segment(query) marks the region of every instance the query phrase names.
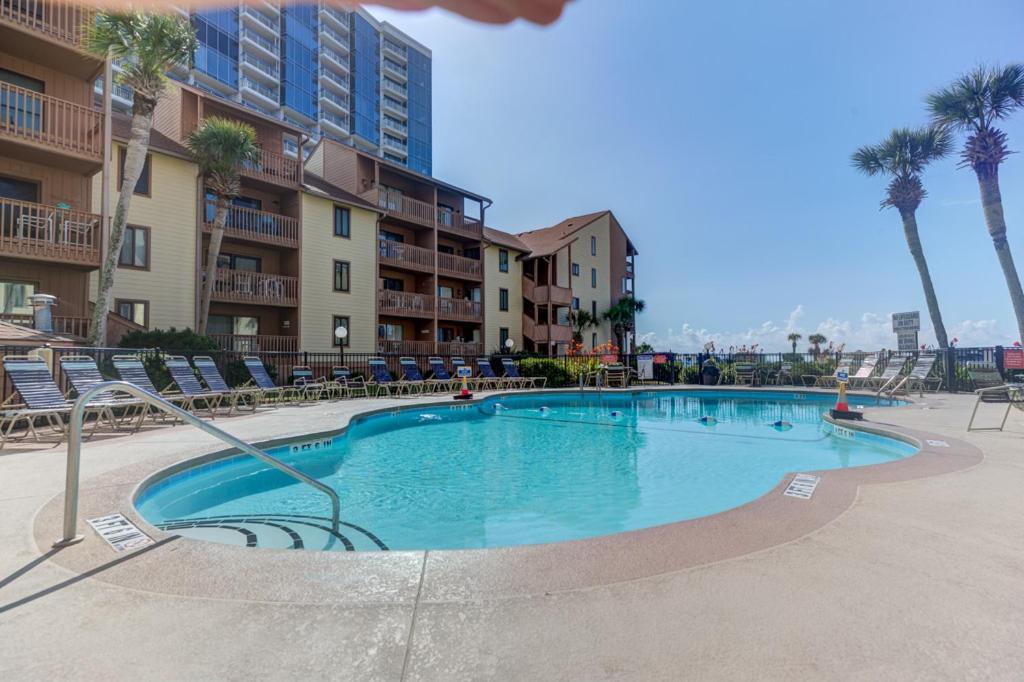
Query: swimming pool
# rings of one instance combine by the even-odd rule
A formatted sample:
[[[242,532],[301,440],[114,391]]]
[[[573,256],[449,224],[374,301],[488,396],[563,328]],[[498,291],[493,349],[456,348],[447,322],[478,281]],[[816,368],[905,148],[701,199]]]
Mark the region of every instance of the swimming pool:
[[[871,465],[903,459],[917,453],[908,443],[861,432],[836,434],[820,417],[835,400],[828,395],[748,391],[529,394],[495,397],[476,404],[446,404],[357,417],[341,435],[295,442],[268,451],[337,490],[342,503],[342,533],[331,534],[327,497],[248,456],[232,456],[166,476],[141,490],[135,504],[145,519],[166,531],[212,541],[263,547],[349,551],[485,548],[581,539],[712,515],[752,501],[774,488],[787,473]]]

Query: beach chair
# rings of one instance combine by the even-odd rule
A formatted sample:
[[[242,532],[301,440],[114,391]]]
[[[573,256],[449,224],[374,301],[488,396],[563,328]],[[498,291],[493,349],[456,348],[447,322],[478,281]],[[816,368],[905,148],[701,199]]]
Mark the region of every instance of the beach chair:
[[[457,377],[453,377],[444,364],[442,358],[435,356],[430,356],[428,362],[432,377],[437,382],[438,389],[451,390],[456,390],[461,386],[461,382]]]
[[[410,391],[415,388],[421,393],[428,391],[432,393],[440,388],[438,381],[433,379],[425,379],[415,359],[411,357],[399,357],[399,363],[402,373],[400,379],[406,382]]]
[[[890,396],[900,392],[909,394],[916,386],[923,397],[923,392],[931,386],[932,392],[936,392],[942,387],[942,378],[928,378],[937,360],[937,355],[933,353],[921,353],[911,368],[910,372],[897,381],[891,383],[888,392]]]
[[[849,374],[851,363],[849,360],[843,360],[837,366],[834,372],[829,375],[803,375],[802,380],[804,386],[808,386],[828,388],[837,386],[837,378],[840,372],[845,372]],[[812,383],[808,384],[808,379],[813,379]]]
[[[259,391],[260,400],[267,400],[284,401],[295,394],[290,387],[276,385],[260,358],[256,356],[244,356],[243,363],[250,375],[250,379],[242,388],[253,387]]]
[[[370,380],[366,386],[374,388],[374,395],[379,397],[383,391],[387,397],[400,396],[403,391],[408,392],[408,387],[407,382],[394,379],[387,367],[384,357],[371,357],[368,361],[370,372]]]
[[[855,373],[849,376],[849,384],[850,388],[855,388],[867,381],[872,377],[876,368],[878,360],[878,355],[868,355],[863,360]]]
[[[259,405],[261,395],[259,390],[254,388],[233,389],[229,386],[220,373],[215,361],[211,356],[194,356],[192,362],[209,390],[226,395],[230,403],[229,414],[236,409],[249,408],[254,412]]]
[[[521,375],[515,362],[510,358],[502,358],[502,364],[506,377],[512,379],[518,379],[522,381],[522,388],[537,388],[540,381],[540,388],[546,388],[547,377],[526,377]]]
[[[976,401],[967,427],[967,431],[978,430],[997,430],[1002,431],[1008,418],[1011,408],[1015,406],[1024,410],[1024,384],[1012,383],[1006,383],[996,368],[990,365],[968,366],[968,373],[975,387]],[[999,427],[987,427],[975,429],[973,423],[979,408],[982,403],[1006,405]]]
[[[171,376],[172,383],[165,388],[162,393],[173,396],[182,401],[182,408],[195,413],[202,411],[208,413],[211,419],[215,418],[216,410],[221,407],[225,400],[229,400],[229,415],[231,411],[230,406],[231,395],[212,391],[203,387],[196,376],[193,368],[185,356],[169,356],[164,359],[164,364]],[[176,386],[178,390],[172,393],[171,389]]]
[[[353,374],[351,370],[346,366],[333,366],[331,372],[331,378],[326,383],[326,390],[339,398],[352,397],[357,394],[361,393],[363,397],[369,397],[369,392],[366,384],[362,377]]]
[[[472,364],[466,361],[463,357],[457,356],[451,356],[452,369],[452,373],[456,375],[460,366],[468,366],[472,369]],[[470,390],[475,390],[478,388],[483,388],[484,384],[488,384],[491,383],[480,379],[475,375],[468,378],[467,381]],[[461,379],[456,376],[456,379],[461,387]]]
[[[769,373],[767,380],[777,385],[783,385],[787,383],[794,386],[794,379],[792,373],[792,363],[788,362],[784,362],[780,364],[780,368]]]
[[[735,386],[748,385],[752,387],[756,385],[757,381],[756,369],[754,365],[749,363],[737,363],[735,366]]]
[[[313,371],[309,366],[301,365],[292,366],[292,387],[296,400],[306,400],[315,402],[321,398],[328,389],[324,380],[316,378]]]
[[[510,387],[510,382],[502,377],[498,377],[493,370],[489,358],[481,357],[476,360],[478,370],[477,387],[485,391],[488,387],[499,390]]]
[[[112,360],[115,370],[121,380],[134,384],[146,392],[180,406],[182,401],[172,396],[162,395],[152,382],[140,357],[136,355],[123,354],[125,355],[114,355]],[[161,410],[150,411],[156,419],[163,420],[168,419],[168,414]],[[171,416],[172,424],[177,423],[178,419],[176,416]]]
[[[90,403],[102,408],[100,414],[102,419],[106,420],[114,430],[121,430],[127,426],[133,432],[139,429],[148,411],[147,404],[137,399],[108,391],[95,396]],[[95,360],[89,356],[62,356],[59,361],[63,373],[71,386],[71,390],[66,397],[70,398],[71,394],[80,395],[106,380],[100,373]]]
[[[892,384],[899,381],[902,375],[903,369],[907,361],[907,356],[891,356],[880,375],[872,377],[865,381],[865,386],[876,390],[880,393]]]
[[[623,388],[628,388],[630,379],[630,369],[621,363],[614,363],[605,367],[604,373],[606,386],[613,387],[617,386]]]
[[[47,363],[40,357],[11,355],[3,358],[4,373],[9,378],[22,403],[13,403],[13,395],[0,406],[0,449],[8,440],[21,440],[31,435],[38,442],[42,435],[59,435],[58,445],[67,435],[67,418],[74,403],[67,400],[54,380]],[[109,408],[102,406],[87,406],[85,413],[86,418],[94,417],[92,428],[87,437],[93,435],[100,425],[101,412]],[[19,438],[14,437],[13,432],[21,424],[26,432]],[[42,427],[51,433],[41,433],[36,420],[43,420]]]

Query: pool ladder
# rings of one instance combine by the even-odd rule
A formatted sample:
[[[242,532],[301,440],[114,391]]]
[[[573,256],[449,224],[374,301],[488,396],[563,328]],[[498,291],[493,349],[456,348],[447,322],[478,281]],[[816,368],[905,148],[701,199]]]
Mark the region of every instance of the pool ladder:
[[[107,392],[119,392],[126,393],[149,405],[170,414],[239,450],[254,457],[289,476],[322,492],[330,498],[332,506],[332,528],[335,533],[339,533],[340,519],[340,501],[336,492],[328,486],[259,449],[214,426],[210,423],[160,397],[146,391],[134,384],[122,381],[109,381],[97,384],[83,392],[76,400],[70,415],[66,471],[63,537],[54,543],[54,547],[61,547],[76,543],[84,538],[77,533],[80,461],[83,425],[86,404],[96,395]]]

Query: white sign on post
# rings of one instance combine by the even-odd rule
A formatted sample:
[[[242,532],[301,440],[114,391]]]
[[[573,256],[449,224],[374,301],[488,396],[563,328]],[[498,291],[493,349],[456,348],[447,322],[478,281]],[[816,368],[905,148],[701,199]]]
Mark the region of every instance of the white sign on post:
[[[911,311],[913,312],[895,313],[892,314],[892,326],[894,334],[906,331],[920,331],[920,311]]]
[[[918,349],[918,331],[897,331],[898,352],[912,352]]]
[[[460,378],[472,378],[472,368],[468,366],[459,366],[457,369],[457,376]]]

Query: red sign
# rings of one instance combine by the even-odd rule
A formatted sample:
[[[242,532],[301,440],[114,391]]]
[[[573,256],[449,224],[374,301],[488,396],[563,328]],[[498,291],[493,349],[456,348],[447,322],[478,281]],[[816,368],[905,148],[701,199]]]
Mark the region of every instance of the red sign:
[[[1004,369],[1024,369],[1024,349],[1005,349],[1003,352],[1003,363]]]
[[[654,364],[667,364],[668,360],[666,355],[662,354],[654,355],[654,361],[653,359]]]

